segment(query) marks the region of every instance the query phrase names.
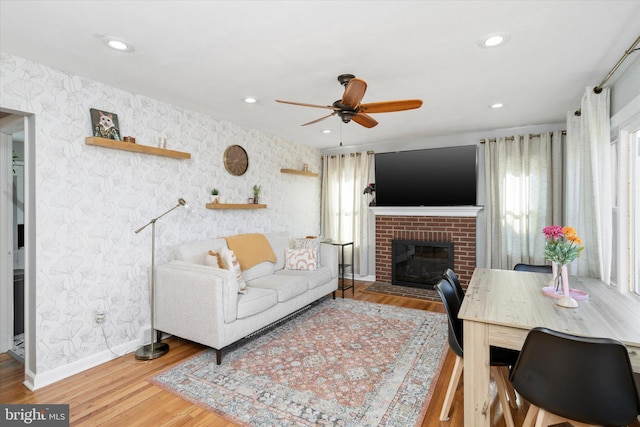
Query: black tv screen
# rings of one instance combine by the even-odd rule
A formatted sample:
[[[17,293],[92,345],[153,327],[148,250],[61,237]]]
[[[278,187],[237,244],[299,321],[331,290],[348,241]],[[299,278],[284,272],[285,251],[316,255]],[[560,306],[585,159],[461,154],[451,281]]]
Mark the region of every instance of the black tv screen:
[[[471,206],[476,205],[477,151],[476,145],[462,146],[383,153],[375,153],[375,181],[376,187],[375,197],[377,206]]]

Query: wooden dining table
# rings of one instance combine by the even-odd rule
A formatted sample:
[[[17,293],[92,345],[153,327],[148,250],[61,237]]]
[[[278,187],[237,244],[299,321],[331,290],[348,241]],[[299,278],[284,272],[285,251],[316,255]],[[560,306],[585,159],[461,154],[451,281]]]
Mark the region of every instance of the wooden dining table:
[[[578,308],[565,308],[557,305],[555,298],[543,294],[542,289],[553,279],[550,274],[504,270],[477,268],[474,272],[464,298],[459,314],[464,324],[464,426],[487,427],[491,425],[490,410],[490,378],[489,351],[490,345],[520,350],[530,329],[540,326],[580,336],[613,338],[623,342],[627,348],[634,372],[640,372],[640,296],[630,293],[623,293],[596,278],[569,276],[570,287],[588,293],[588,300],[578,301]]]

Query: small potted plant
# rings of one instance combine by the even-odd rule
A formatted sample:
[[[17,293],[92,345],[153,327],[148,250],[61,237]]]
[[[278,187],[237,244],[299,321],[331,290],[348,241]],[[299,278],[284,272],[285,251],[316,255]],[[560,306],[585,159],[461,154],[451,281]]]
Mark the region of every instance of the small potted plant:
[[[217,188],[213,188],[211,191],[212,201],[212,203],[219,203],[219,192]]]
[[[254,204],[259,204],[259,195],[261,190],[261,186],[259,185],[254,185],[253,188],[253,192],[254,196],[253,201]]]

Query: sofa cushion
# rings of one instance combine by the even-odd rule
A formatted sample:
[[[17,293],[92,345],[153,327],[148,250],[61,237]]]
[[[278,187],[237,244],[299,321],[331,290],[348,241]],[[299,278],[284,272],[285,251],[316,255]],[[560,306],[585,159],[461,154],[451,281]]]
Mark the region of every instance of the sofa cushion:
[[[314,271],[294,270],[281,270],[274,273],[278,276],[285,276],[303,278],[307,281],[309,289],[313,289],[317,287],[325,284],[330,281],[332,277],[331,268],[327,266],[322,267]]]
[[[240,319],[252,316],[260,313],[274,306],[278,303],[278,298],[276,290],[266,289],[254,288],[256,289],[251,289],[245,294],[238,295],[237,314],[237,318]]]
[[[290,234],[284,230],[283,232],[267,233],[265,235],[271,246],[276,256],[276,262],[274,266],[275,270],[280,270],[284,268],[285,258],[285,249],[291,248],[291,241]]]
[[[246,282],[262,276],[270,275],[274,273],[274,263],[269,261],[264,262],[260,263],[249,269],[242,272],[242,275],[245,281]]]
[[[308,270],[315,271],[317,268],[317,249],[285,249],[285,270]]]
[[[304,277],[298,276],[274,275],[263,276],[247,282],[249,289],[249,293],[255,288],[277,290],[278,302],[283,302],[295,297],[304,293],[309,289],[308,282]]]
[[[205,260],[208,254],[208,251],[220,252],[222,249],[227,247],[226,241],[222,238],[212,239],[189,242],[178,246],[175,251],[175,259],[177,260],[186,261],[203,265],[205,265]]]

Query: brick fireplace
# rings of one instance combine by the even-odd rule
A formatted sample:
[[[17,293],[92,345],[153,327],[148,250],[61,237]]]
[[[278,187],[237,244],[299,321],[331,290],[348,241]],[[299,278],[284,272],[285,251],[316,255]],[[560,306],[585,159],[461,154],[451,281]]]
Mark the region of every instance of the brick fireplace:
[[[454,243],[454,269],[464,287],[468,285],[476,264],[476,216],[480,209],[475,207],[447,208],[396,208],[374,207],[373,211],[376,216],[375,223],[375,236],[376,242],[375,261],[376,281],[381,283],[392,284],[392,240],[412,240]]]

